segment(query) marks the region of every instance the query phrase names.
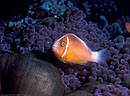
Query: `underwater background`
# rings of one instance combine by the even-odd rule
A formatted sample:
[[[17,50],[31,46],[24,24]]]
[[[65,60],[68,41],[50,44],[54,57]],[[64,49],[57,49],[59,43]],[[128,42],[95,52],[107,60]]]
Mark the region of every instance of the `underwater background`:
[[[32,96],[130,96],[130,32],[126,27],[126,23],[130,23],[130,0],[1,0],[0,3],[0,92],[1,96],[4,96],[4,94],[28,94]],[[96,51],[107,48],[106,57],[108,61],[97,64],[99,63],[94,63],[90,62],[85,64],[72,64],[64,63],[58,60],[54,55],[52,51],[52,46],[55,40],[68,33],[72,33],[76,35],[86,42],[89,48]]]

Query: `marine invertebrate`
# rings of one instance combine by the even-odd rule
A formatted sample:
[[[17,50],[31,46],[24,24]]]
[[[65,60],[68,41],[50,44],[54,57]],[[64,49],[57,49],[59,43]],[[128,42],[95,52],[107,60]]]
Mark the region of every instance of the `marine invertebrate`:
[[[120,85],[117,85],[109,84],[103,87],[99,87],[95,88],[94,95],[95,96],[100,96],[98,95],[106,96],[110,95],[111,96],[111,95],[118,96],[129,96],[130,94],[130,93],[129,89]]]
[[[51,0],[43,1],[45,0],[41,1],[42,3],[42,7],[41,5],[42,9],[45,9],[49,14],[50,15],[54,15],[54,18],[58,18],[59,16],[63,15],[68,8],[73,6],[73,4],[68,0],[69,1],[65,0],[53,0],[49,1]],[[66,5],[64,4],[67,3]]]
[[[129,56],[130,51],[128,47],[130,44],[129,45],[129,40],[130,38],[128,37],[126,38],[122,36],[118,36],[118,37],[113,40],[114,41],[110,40],[108,44],[109,44],[109,52],[111,53],[110,55],[111,57],[109,63],[109,71],[111,71],[111,73],[110,78],[109,76],[110,82],[120,83],[118,84],[122,83],[120,81],[124,80],[130,76],[130,67],[128,63],[130,59],[130,54]],[[111,75],[113,78],[110,79]],[[114,71],[111,70],[116,70]]]
[[[91,22],[87,23],[85,19],[85,14],[80,10],[77,8],[73,7],[69,9],[68,9],[66,13],[64,14],[65,18],[63,19],[62,17],[61,21],[57,21],[53,22],[48,26],[46,26],[45,27],[44,22],[34,24],[30,24],[25,27],[24,29],[16,26],[15,25],[11,27],[10,28],[14,31],[11,33],[9,31],[9,34],[13,34],[15,35],[9,35],[12,39],[13,37],[13,41],[11,45],[11,51],[13,51],[18,52],[22,54],[27,53],[33,50],[38,50],[45,53],[46,55],[49,54],[51,47],[52,49],[52,44],[54,43],[55,39],[57,39],[64,35],[65,34],[70,32],[75,34],[85,41],[92,50],[96,50],[95,51],[103,48],[102,44],[104,43],[107,38],[105,34],[97,27],[97,25]],[[92,74],[96,74],[92,76],[91,77],[91,71],[94,71],[97,65],[94,63],[92,64],[88,64],[87,68],[90,72],[82,76],[79,74],[73,77],[77,78],[75,82],[70,82],[69,87],[73,89],[75,89],[81,85],[80,80],[84,82],[87,75],[90,79],[88,80],[96,80],[97,76],[96,75],[97,74],[93,73]],[[78,85],[75,86],[75,83],[78,82],[79,82]],[[77,73],[83,73],[81,72],[83,71],[79,72]],[[70,76],[72,76],[71,74]],[[24,26],[24,23],[23,24]]]
[[[124,95],[125,93],[126,95],[127,96],[129,93],[129,89],[127,87],[129,86],[125,85],[126,86],[122,87],[123,81],[124,83],[126,79],[128,80],[130,76],[130,67],[128,63],[130,61],[130,57],[129,52],[130,52],[128,46],[130,45],[129,41],[130,39],[129,37],[119,36],[118,37],[112,40],[109,40],[109,42],[106,42],[104,46],[107,48],[108,48],[108,61],[103,63],[98,64],[94,63],[88,63],[82,67],[80,66],[78,66],[76,67],[78,71],[74,71],[73,73],[77,73],[76,77],[78,77],[80,82],[82,82],[81,85],[85,83],[86,82],[93,82],[98,81],[104,83],[102,82],[106,82],[111,83],[111,86],[113,86],[115,90],[116,85],[122,86],[119,88],[120,92],[119,93]],[[107,89],[103,88],[106,90],[104,93],[98,89],[101,93],[98,94],[111,94],[108,89]],[[96,91],[93,90],[94,94],[98,96],[96,92]],[[122,90],[126,89],[126,91],[125,92]],[[71,72],[71,70],[69,74],[73,74]],[[117,96],[119,96],[115,93],[112,94],[115,94]],[[99,88],[101,87],[99,83]],[[109,91],[107,92],[106,92],[107,90]],[[69,72],[68,70],[67,72]]]
[[[21,21],[21,23],[17,23],[12,25],[8,24],[7,23],[7,28],[8,26],[9,30],[6,29],[6,33],[7,35],[4,35],[4,39],[4,40],[8,41],[6,42],[12,45],[10,45],[10,50],[13,51],[21,53],[26,53],[33,50],[39,50],[43,52],[43,48],[45,53],[49,51],[47,50],[50,50],[53,43],[55,39],[59,38],[63,35],[67,33],[74,33],[78,36],[85,41],[92,50],[97,50],[101,48],[103,46],[100,46],[107,38],[103,32],[94,24],[90,22],[91,23],[87,23],[85,20],[85,14],[80,10],[77,8],[73,7],[69,9],[68,9],[66,13],[64,14],[65,18],[64,20],[63,18],[59,21],[55,20],[55,22],[50,23],[48,26],[44,25],[44,21],[42,21],[39,23],[29,23],[35,21],[29,17],[27,17]],[[49,24],[47,23],[52,18],[49,18],[46,20],[46,24]],[[27,18],[28,18],[29,22],[28,23],[25,19]],[[9,31],[12,30],[11,32]],[[6,38],[5,37],[9,36]],[[8,39],[10,38],[11,40]],[[12,43],[9,42],[11,41]]]
[[[81,2],[80,7],[81,9],[83,6],[83,9],[86,14],[86,19],[87,21],[91,21],[96,22],[96,23],[101,29],[105,28],[105,30],[104,31],[106,35],[110,38],[112,37],[110,36],[115,36],[117,34],[127,33],[126,32],[124,25],[124,24],[130,20],[128,13],[127,15],[129,9],[128,8],[128,4],[125,3],[130,1],[121,1],[122,0],[118,1],[110,0],[111,1],[105,0],[104,1],[98,0],[94,0],[92,1],[78,1]],[[109,22],[108,27],[106,23],[106,27],[104,26],[104,22],[100,21],[102,17],[102,21],[104,18],[104,16],[106,20],[105,21]],[[120,4],[121,4],[123,5],[121,6]],[[120,3],[118,2],[122,2]],[[126,7],[123,7],[124,6]]]
[[[126,84],[124,84],[125,79],[129,80],[130,75],[129,66],[129,48],[130,44],[129,43],[130,39],[128,33],[127,35],[123,34],[120,34],[120,36],[116,36],[116,33],[124,33],[124,32],[123,28],[119,28],[123,23],[118,22],[118,24],[112,22],[117,22],[112,20],[116,20],[118,16],[122,15],[118,10],[116,5],[115,4],[116,1],[111,0],[109,1],[105,0],[105,2],[100,0],[92,0],[94,1],[89,1],[88,5],[94,5],[91,10],[88,10],[92,12],[89,16],[87,15],[81,10],[75,7],[66,8],[66,10],[60,11],[57,12],[65,13],[63,14],[56,13],[58,9],[56,11],[46,10],[41,9],[41,3],[38,2],[33,5],[33,4],[29,7],[28,11],[28,15],[27,19],[23,22],[22,19],[18,22],[14,22],[10,24],[7,24],[6,28],[3,32],[2,30],[1,33],[0,38],[1,44],[6,44],[10,46],[7,50],[22,54],[27,53],[33,50],[39,50],[41,54],[43,52],[46,56],[50,57],[52,55],[51,53],[51,49],[53,44],[55,40],[68,33],[73,33],[75,34],[88,44],[88,45],[93,51],[97,51],[102,49],[104,48],[108,48],[108,60],[107,62],[99,63],[100,64],[94,63],[88,63],[84,65],[80,66],[76,65],[77,66],[70,66],[73,68],[61,68],[64,73],[63,75],[62,73],[62,80],[65,85],[65,87],[69,89],[74,90],[80,87],[87,82],[89,83],[94,82],[100,81],[102,83],[106,82],[109,83],[108,86],[114,86],[114,89],[118,87],[115,85],[122,85],[119,89],[121,94],[122,94],[123,89],[126,89],[126,90],[123,94],[128,92]],[[97,24],[90,22],[87,21],[95,21],[93,22],[99,21],[99,18],[102,14],[104,21],[105,22],[97,22],[102,26],[98,26],[101,28],[104,28],[104,30],[99,29]],[[106,90],[105,93],[100,92],[101,88],[97,88],[95,91],[88,92],[91,94],[95,94],[95,96],[97,92],[96,90],[99,90],[99,94],[107,94]],[[51,59],[49,61],[54,63],[55,61],[59,63],[59,65],[68,65]],[[54,16],[55,14],[59,17],[58,18],[50,17],[48,16]],[[7,49],[5,47],[1,47],[2,51]],[[115,34],[115,38],[111,38],[112,34]],[[46,15],[46,12],[50,14],[52,11],[52,15]],[[112,26],[117,26],[116,29],[115,27],[110,27],[111,25],[108,24],[113,24]],[[114,28],[117,30],[114,31],[109,28]],[[111,15],[113,17],[111,21],[110,19]],[[108,87],[108,89],[108,95],[110,92]],[[31,22],[35,21],[35,23],[30,23],[31,20]],[[104,17],[108,19],[105,21]],[[107,24],[103,27],[104,23]],[[5,27],[0,28],[3,30],[4,28]],[[105,28],[107,29],[105,34]],[[106,9],[105,11],[106,7],[107,5],[107,11]],[[29,21],[30,22],[26,22],[26,20]],[[124,86],[124,88],[122,86],[123,83]],[[95,16],[96,13],[97,19]],[[58,1],[57,4],[59,4],[60,5]],[[99,87],[101,87],[100,85],[99,83]],[[107,85],[106,86],[105,88],[107,88]],[[45,59],[47,58],[42,58]]]
[[[92,7],[89,3],[89,1],[88,3],[87,1],[83,3],[83,7],[85,7],[85,12],[87,16],[91,15],[91,7]]]
[[[100,19],[103,20],[105,25],[104,26],[102,30],[107,34],[108,38],[110,38],[114,36],[119,34],[123,34],[124,32],[121,27],[119,23],[117,22],[115,22],[111,24],[109,24],[105,16],[100,16]]]
[[[82,83],[87,81],[88,82],[94,82],[99,81],[103,83],[103,82],[107,82],[111,84],[105,85],[104,87],[100,87],[103,86],[99,84],[99,85],[96,89],[91,91],[89,94],[94,93],[92,94],[96,96],[101,95],[113,95],[118,96],[118,94],[121,94],[121,96],[125,96],[123,95],[129,96],[130,92],[127,85],[126,85],[123,87],[125,80],[129,80],[130,74],[130,67],[128,63],[130,61],[130,57],[129,52],[130,52],[128,46],[130,45],[129,41],[130,39],[129,37],[119,36],[118,37],[105,43],[105,47],[109,48],[108,49],[108,53],[110,57],[107,63],[98,64],[94,63],[89,63],[82,68],[79,68],[78,71],[77,75],[76,75]],[[80,94],[78,93],[74,93],[74,92],[70,94]],[[82,90],[81,93],[83,92],[83,94],[88,94],[88,93],[84,93]],[[115,91],[118,90],[118,93]],[[128,81],[127,84],[129,85]]]
[[[83,6],[80,7],[84,7],[85,10],[83,11],[86,13],[87,17],[86,19],[89,21],[98,22],[99,26],[103,26],[99,24],[99,18],[102,14],[104,16],[110,20],[110,18],[112,22],[114,17],[114,19],[115,19],[118,13],[118,7],[115,1],[114,0],[106,1],[108,0],[101,1],[103,0],[95,0],[91,1],[81,1]],[[113,17],[113,18],[110,17],[114,16]]]
[[[4,26],[1,26],[0,24],[0,50],[6,51],[10,51],[11,49],[11,45],[8,43],[11,43],[6,40],[5,39],[5,32],[4,34],[5,30]],[[11,38],[6,38],[9,40]]]
[[[80,87],[81,86],[81,82],[80,82],[79,78],[77,78],[76,74],[67,74],[69,75],[65,74],[63,73],[65,72],[61,71],[62,73],[62,81],[66,89],[69,89],[74,90]]]
[[[96,50],[100,47],[98,46],[102,47],[99,45],[102,44],[106,39],[107,41],[107,38],[105,34],[97,27],[97,25],[91,22],[87,23],[85,19],[86,15],[82,12],[84,11],[82,11],[77,8],[73,7],[69,9],[66,13],[65,15],[64,13],[65,17],[63,20],[65,20],[60,22],[55,22],[54,25],[54,30],[58,32],[59,33],[67,33],[67,32],[71,33],[75,33],[75,35],[77,35],[79,37],[88,44],[89,47],[93,49],[91,50]],[[94,49],[95,47],[93,46],[96,46],[96,49]],[[100,39],[101,38],[103,39]]]
[[[9,27],[17,26],[17,28],[22,28],[20,27],[25,28],[27,26],[37,23],[35,22],[37,21],[32,18],[27,16],[26,17],[18,21],[12,22],[14,21],[9,21],[7,25]]]

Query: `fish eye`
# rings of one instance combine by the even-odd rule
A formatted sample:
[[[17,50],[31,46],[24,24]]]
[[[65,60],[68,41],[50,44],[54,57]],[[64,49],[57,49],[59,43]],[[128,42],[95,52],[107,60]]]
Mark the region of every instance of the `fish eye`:
[[[61,46],[64,47],[65,46],[65,42],[61,42]]]

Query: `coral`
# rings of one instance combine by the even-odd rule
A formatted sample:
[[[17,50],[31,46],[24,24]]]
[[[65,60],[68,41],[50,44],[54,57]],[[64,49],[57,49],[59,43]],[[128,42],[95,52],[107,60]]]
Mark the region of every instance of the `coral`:
[[[71,88],[69,89],[74,90],[80,87],[81,86],[81,82],[80,82],[79,78],[77,78],[76,74],[71,74],[65,75],[63,71],[62,72],[62,81],[66,89],[67,88]]]
[[[79,69],[77,76],[81,82],[95,82],[93,81],[107,82],[111,83],[111,86],[113,86],[117,85],[122,86],[122,83],[129,79],[130,75],[130,67],[128,62],[130,62],[130,49],[127,47],[130,46],[130,41],[129,43],[130,38],[129,37],[119,36],[118,37],[106,43],[105,47],[109,48],[108,49],[107,58],[108,56],[108,61],[105,63],[101,64],[93,63],[89,63],[85,65],[82,69]],[[130,83],[126,83],[128,84],[123,87],[119,87],[121,93],[118,94],[123,94],[120,96],[129,96],[129,89],[127,88],[129,84]],[[109,89],[103,88],[107,90],[103,93],[101,92],[97,93],[99,94],[103,94],[103,96],[106,94],[110,94],[109,91]],[[94,92],[95,96],[99,96],[95,94],[97,94],[96,91]],[[115,93],[112,93],[116,96],[119,96]],[[115,90],[114,92],[116,92]],[[83,78],[85,79],[82,79]],[[100,88],[100,85],[99,86]]]
[[[91,15],[91,10],[92,6],[88,4],[88,2],[87,1],[83,3],[83,7],[85,7],[85,12],[87,16]]]
[[[35,0],[37,1],[33,0],[34,2],[33,4],[31,0],[31,4],[28,6],[27,15],[28,16],[32,18],[37,19],[37,20],[45,18],[47,15],[47,14],[41,7],[41,3],[40,2],[44,0]]]
[[[1,26],[0,24],[0,50],[6,51],[10,51],[11,49],[11,43],[10,45],[11,42],[11,38],[8,38],[6,37],[10,42],[9,43],[6,39],[5,41],[5,33],[4,34],[5,30],[4,26]],[[9,39],[10,39],[10,40],[9,40]]]
[[[124,1],[120,0],[121,1],[108,0],[110,1],[106,0],[92,0],[94,1],[79,1],[78,3],[79,5],[79,2],[80,2],[80,10],[81,9],[83,9],[86,15],[86,20],[88,21],[92,21],[96,23],[100,29],[102,29],[108,37],[109,38],[111,38],[113,35],[113,38],[115,38],[114,36],[118,35],[119,34],[125,33],[127,32],[125,28],[125,23],[130,21],[130,19],[129,14],[130,16],[128,9],[129,11],[128,4],[125,2],[129,2],[128,0]],[[73,3],[78,1],[71,0],[73,1]],[[120,5],[121,3],[122,5],[122,6]],[[103,21],[105,22],[102,22]]]
[[[5,27],[1,26],[1,29],[0,34],[1,32],[0,37],[1,37],[0,40],[1,40],[0,45],[0,50],[7,51],[8,51],[12,52],[10,51],[17,52],[17,44],[18,46],[21,42],[21,38],[22,34],[23,34],[25,33],[21,31],[24,30],[27,26],[31,26],[33,24],[37,22],[33,19],[27,16],[27,17],[24,18],[18,21],[9,21],[9,22],[5,24],[6,28],[5,30]]]
[[[69,1],[65,0],[50,0],[52,1],[49,0],[45,1],[43,0],[42,5],[42,9],[45,9],[49,14],[50,15],[54,15],[55,18],[57,18],[65,13],[65,11],[70,7],[74,5],[68,0]],[[67,3],[66,5],[64,4]]]
[[[8,25],[8,27],[18,26],[16,27],[18,28],[22,28],[20,27],[24,28],[28,25],[31,25],[36,23],[36,20],[35,20],[30,17],[26,16],[26,17],[18,21],[12,22],[14,21],[9,21],[7,25]]]
[[[50,29],[43,25],[35,25],[31,26],[28,26],[26,30],[27,33],[23,35],[21,43],[22,41],[24,44],[22,47],[20,44],[16,46],[19,51],[23,53],[28,52],[32,50],[39,50],[44,53],[44,52],[47,53],[48,51],[49,50],[50,50],[53,43],[56,37],[57,35],[58,37],[58,33],[57,33],[50,28]],[[26,50],[28,51],[25,51]]]
[[[10,50],[16,52],[18,52],[22,54],[27,53],[33,50],[38,50],[46,54],[48,54],[54,41],[59,38],[63,35],[67,33],[73,33],[80,37],[81,39],[85,41],[88,46],[93,50],[99,50],[104,48],[108,48],[109,59],[108,62],[102,64],[92,63],[88,63],[82,68],[79,67],[78,71],[74,70],[73,74],[72,73],[68,73],[68,74],[64,73],[63,77],[62,75],[64,81],[63,81],[66,85],[68,87],[71,89],[76,89],[81,86],[84,82],[98,81],[103,82],[105,81],[117,84],[121,84],[123,79],[124,80],[127,76],[128,78],[130,73],[129,71],[129,67],[128,63],[129,59],[129,48],[128,50],[129,42],[129,38],[124,37],[119,35],[116,39],[107,41],[108,37],[103,32],[103,31],[98,28],[97,25],[91,22],[87,23],[85,19],[86,15],[80,10],[78,8],[72,7],[64,14],[65,18],[63,18],[59,21],[52,18],[46,18],[46,22],[45,19],[39,23],[29,23],[30,21],[32,22],[34,21],[30,17],[26,17],[22,23],[17,23],[12,25],[8,24],[8,28],[12,29],[12,32],[7,32],[6,35],[0,35],[4,37],[0,37],[5,39],[2,40],[8,41],[7,43],[11,46]],[[44,23],[48,24],[48,26],[45,26]],[[74,75],[76,72],[78,74]],[[51,24],[50,22],[51,19]],[[24,26],[26,27],[21,27]]]
[[[118,85],[109,84],[104,87],[99,87],[95,88],[93,96],[94,95],[95,96],[100,96],[98,95],[103,96],[129,96],[130,94],[130,92],[128,88],[122,86],[117,84]]]
[[[120,34],[126,33],[126,32],[122,30],[120,23],[116,22],[115,22],[111,24],[109,24],[105,16],[100,16],[100,18],[104,23],[104,25],[102,29],[104,33],[105,32],[107,34],[108,38],[111,38]]]
[[[130,42],[130,35],[126,33],[124,27],[122,27],[125,22],[130,20],[128,16],[121,16],[122,19],[118,18],[118,11],[120,15],[120,13],[117,8],[116,2],[112,0],[109,1],[105,0],[94,0],[90,2],[89,1],[83,4],[88,4],[86,9],[87,15],[81,10],[75,7],[68,7],[70,6],[65,4],[70,1],[64,0],[59,0],[53,1],[55,0],[48,1],[50,0],[44,1],[42,0],[40,3],[38,2],[29,6],[28,12],[28,16],[23,18],[18,21],[11,21],[4,25],[6,26],[0,26],[0,50],[9,51],[22,54],[27,53],[31,51],[36,50],[40,51],[40,53],[45,54],[48,59],[52,54],[51,49],[53,44],[55,40],[68,33],[73,33],[79,37],[84,41],[85,41],[89,48],[93,51],[97,51],[102,49],[107,48],[106,57],[106,62],[99,63],[92,63],[90,62],[85,64],[79,65],[74,64],[70,66],[59,61],[51,59],[47,61],[51,62],[56,63],[57,67],[61,70],[62,76],[62,81],[66,89],[70,91],[75,90],[87,83],[98,82],[102,83],[107,82],[107,84],[102,88],[102,84],[98,84],[98,86],[96,89],[94,88],[90,91],[87,92],[90,93],[90,96],[94,96],[93,95],[97,96],[101,95],[105,96],[107,94],[118,96],[118,94],[125,95],[129,95],[129,89],[128,89],[130,73],[130,64],[129,66],[130,58],[130,48],[129,50]],[[119,93],[115,93],[115,89],[119,91]],[[61,65],[65,65],[68,67],[61,67]],[[111,19],[112,15],[116,16]],[[57,5],[56,9],[53,7]],[[64,10],[60,10],[61,7]],[[50,7],[48,10],[49,5],[50,3]],[[94,21],[95,23],[89,21]],[[51,5],[54,3],[54,6]],[[75,1],[77,0],[70,0]],[[47,4],[47,6],[44,5]],[[42,58],[45,59],[47,58]]]
[[[111,73],[109,73],[110,77],[109,75],[110,82],[120,83],[118,84],[120,84],[122,80],[126,80],[125,79],[130,77],[130,67],[128,62],[130,62],[130,49],[127,47],[130,46],[129,39],[130,41],[130,38],[128,37],[126,38],[122,36],[118,36],[118,37],[114,39],[109,41],[107,46],[109,46],[108,50],[109,50],[111,58],[110,59],[108,63],[109,65],[109,71],[111,71]],[[114,78],[111,78],[112,77]]]
[[[8,31],[12,30],[12,32],[8,32],[6,33],[8,37],[7,39],[6,37],[5,40],[6,40],[10,38],[11,40],[7,40],[10,42],[11,41],[11,49],[9,50],[21,53],[26,53],[33,50],[39,50],[46,53],[50,50],[54,40],[59,38],[63,35],[70,32],[75,34],[85,41],[89,47],[93,50],[97,50],[102,48],[102,44],[107,40],[107,38],[103,32],[94,24],[92,22],[88,23],[84,20],[85,16],[85,14],[80,10],[78,8],[72,7],[63,15],[65,15],[65,19],[61,18],[63,19],[60,21],[55,20],[53,23],[54,18],[47,18],[45,22],[45,19],[39,23],[35,23],[36,21],[29,17],[27,17],[21,20],[19,24],[19,22],[15,22],[13,23],[11,22],[7,24],[7,26],[10,30]],[[48,24],[48,25],[49,26],[45,26],[44,23]],[[49,24],[47,23],[51,23]]]
[[[129,22],[130,21],[130,17],[128,16],[120,16],[122,17],[118,18],[116,22],[118,22],[119,23],[121,28],[123,31],[123,33],[127,33],[128,31],[127,32],[125,24]]]
[[[94,0],[92,1],[83,1],[82,4],[85,10],[86,15],[87,13],[87,18],[85,18],[89,21],[92,21],[100,23],[99,22],[99,17],[102,15],[109,19],[110,19],[114,20],[111,18],[113,15],[113,19],[114,17],[115,19],[118,14],[118,7],[115,2],[114,0],[108,0],[110,1],[106,0]]]
[[[107,36],[97,27],[97,25],[91,22],[87,23],[85,19],[86,15],[82,12],[84,11],[82,11],[77,8],[73,7],[67,11],[65,15],[64,21],[62,22],[58,22],[60,23],[55,22],[54,29],[55,31],[59,31],[57,32],[60,33],[58,32],[63,33],[67,32],[76,34],[78,36],[87,43],[87,44],[92,50],[96,50],[99,49],[99,45],[101,47],[100,45],[107,40]]]
[[[73,75],[72,78],[74,75],[76,79],[78,77],[80,82],[82,82],[81,85],[85,83],[86,82],[93,82],[97,81],[104,82],[108,82],[112,84],[112,86],[118,85],[122,86],[122,84],[123,82],[127,82],[127,85],[124,83],[125,85],[123,89],[121,88],[120,90],[121,94],[127,94],[125,95],[129,94],[129,89],[126,87],[129,87],[129,82],[125,81],[129,79],[130,75],[130,67],[128,62],[130,62],[130,49],[127,47],[130,46],[130,39],[129,37],[119,36],[118,37],[112,40],[109,40],[109,42],[105,42],[105,43],[104,47],[108,48],[107,55],[108,61],[105,63],[100,64],[94,63],[88,63],[82,67],[80,66],[77,67],[78,72],[77,70],[73,71]],[[68,71],[70,70],[66,71],[69,72],[67,76],[70,74],[72,74],[72,71]],[[128,89],[124,92],[122,91],[126,89]],[[78,73],[75,75],[74,74],[74,73]],[[118,96],[116,93],[115,96]],[[103,94],[107,94],[106,92]],[[65,76],[66,78],[66,75],[64,75]],[[75,80],[74,78],[73,81]],[[75,84],[77,84],[76,82]],[[108,93],[109,95],[109,92]]]

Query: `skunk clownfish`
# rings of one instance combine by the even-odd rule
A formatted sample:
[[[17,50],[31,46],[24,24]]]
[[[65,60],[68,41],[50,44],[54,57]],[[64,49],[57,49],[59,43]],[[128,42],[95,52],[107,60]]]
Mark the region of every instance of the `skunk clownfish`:
[[[103,58],[102,57],[102,53],[103,55],[105,51],[104,49],[100,51],[94,51],[96,52],[91,51],[83,40],[82,40],[74,34],[70,33],[68,33],[57,40],[55,41],[52,47],[52,49],[56,57],[61,61],[65,63],[70,63],[81,64],[89,62],[95,62],[99,63]]]

